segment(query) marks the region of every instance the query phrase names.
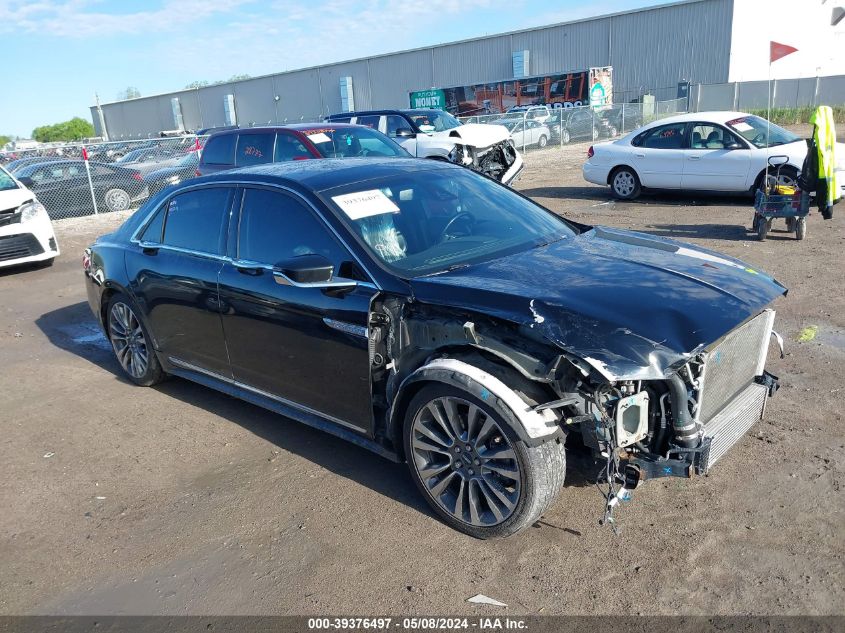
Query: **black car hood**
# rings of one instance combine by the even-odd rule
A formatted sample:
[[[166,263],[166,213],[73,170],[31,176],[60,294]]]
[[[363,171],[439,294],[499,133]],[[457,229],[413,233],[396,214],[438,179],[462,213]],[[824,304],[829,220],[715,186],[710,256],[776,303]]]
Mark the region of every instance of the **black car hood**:
[[[564,350],[580,358],[607,379],[662,379],[681,363],[763,309],[777,297],[786,293],[786,288],[772,278],[735,259],[675,241],[634,232],[597,227],[573,237],[480,264],[410,280],[415,301],[469,310],[530,327]]]

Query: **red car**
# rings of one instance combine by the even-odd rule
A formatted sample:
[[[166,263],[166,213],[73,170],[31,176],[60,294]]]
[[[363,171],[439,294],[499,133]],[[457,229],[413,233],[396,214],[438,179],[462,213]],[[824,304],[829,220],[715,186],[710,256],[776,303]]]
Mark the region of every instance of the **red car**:
[[[309,123],[274,127],[259,127],[221,131],[209,137],[202,152],[196,175],[205,175],[239,167],[253,166],[266,163],[325,158],[364,157],[410,157],[409,153],[387,136],[369,127],[338,123]]]

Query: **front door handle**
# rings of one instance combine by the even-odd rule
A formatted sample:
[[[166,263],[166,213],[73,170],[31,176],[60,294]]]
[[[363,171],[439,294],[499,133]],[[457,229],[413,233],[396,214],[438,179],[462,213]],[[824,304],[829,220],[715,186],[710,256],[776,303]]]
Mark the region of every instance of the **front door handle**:
[[[636,155],[635,153],[635,157],[640,158],[645,158],[645,154],[641,153],[637,153]]]
[[[693,155],[688,157],[688,160],[700,160],[701,158],[702,157],[695,155]]]
[[[253,276],[261,275],[265,269],[270,269],[270,267],[256,262],[244,260],[235,260],[233,265],[240,273]]]

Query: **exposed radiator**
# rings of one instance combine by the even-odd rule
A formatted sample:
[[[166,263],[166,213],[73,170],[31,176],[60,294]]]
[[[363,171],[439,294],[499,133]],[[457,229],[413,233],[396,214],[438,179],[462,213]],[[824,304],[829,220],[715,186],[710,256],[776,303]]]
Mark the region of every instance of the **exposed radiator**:
[[[705,473],[761,418],[767,396],[768,388],[763,385],[754,383],[746,386],[744,390],[704,426],[704,436],[711,438],[710,446],[702,456],[700,467],[700,472]]]
[[[775,312],[767,309],[743,325],[730,332],[709,351],[704,367],[703,385],[698,419],[705,425],[753,381],[755,376],[762,374],[764,368]]]

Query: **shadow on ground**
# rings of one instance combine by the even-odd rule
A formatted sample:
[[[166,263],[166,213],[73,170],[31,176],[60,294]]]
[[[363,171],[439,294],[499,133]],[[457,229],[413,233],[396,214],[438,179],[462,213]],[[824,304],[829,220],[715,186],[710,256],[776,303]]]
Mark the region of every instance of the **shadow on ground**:
[[[343,476],[429,516],[434,516],[414,486],[404,465],[393,463],[345,441],[287,418],[206,387],[173,377],[154,388],[161,393],[235,423],[284,450],[296,454],[337,474]],[[128,382],[113,354],[110,345],[85,302],[79,302],[42,315],[35,322],[53,345],[76,355],[108,372],[119,380]],[[569,452],[566,477],[567,485],[582,486],[594,485],[595,464],[591,459],[574,450]]]

